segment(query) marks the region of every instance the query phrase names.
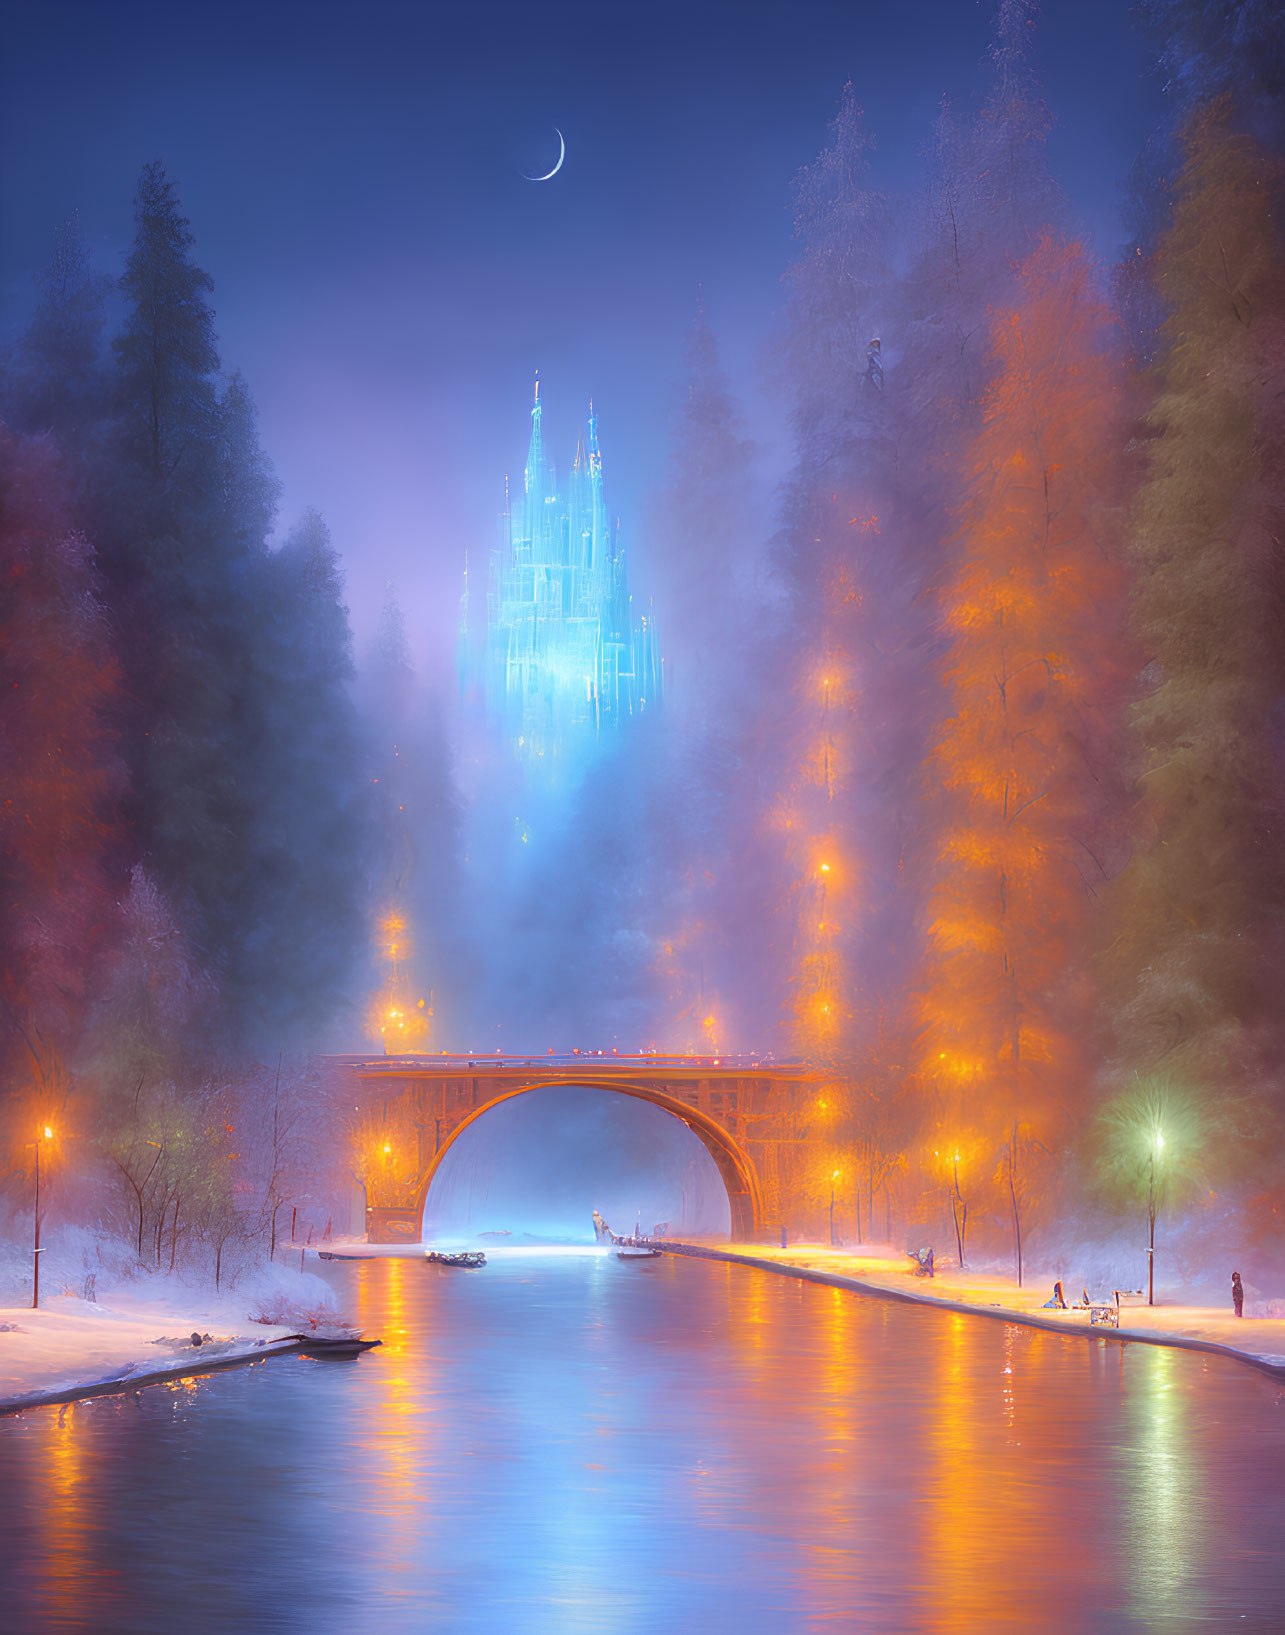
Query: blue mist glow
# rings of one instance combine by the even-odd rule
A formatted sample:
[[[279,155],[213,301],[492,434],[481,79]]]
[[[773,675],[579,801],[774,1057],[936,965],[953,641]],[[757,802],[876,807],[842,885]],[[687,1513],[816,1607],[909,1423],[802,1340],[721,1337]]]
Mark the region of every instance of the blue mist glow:
[[[597,1088],[569,1085],[534,1090],[493,1108],[462,1132],[446,1154],[425,1201],[424,1237],[432,1241],[473,1241],[479,1233],[508,1233],[484,1243],[517,1246],[534,1238],[593,1243],[592,1212],[596,1207],[618,1235],[667,1223],[671,1236],[725,1236],[731,1228],[727,1191],[705,1146],[678,1118],[644,1100]]]

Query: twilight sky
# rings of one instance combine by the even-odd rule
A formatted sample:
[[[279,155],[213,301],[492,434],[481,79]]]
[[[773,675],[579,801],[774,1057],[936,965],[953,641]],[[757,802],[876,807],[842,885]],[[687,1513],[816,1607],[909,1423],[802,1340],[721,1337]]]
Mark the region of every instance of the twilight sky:
[[[431,0],[217,0],[0,0],[0,290],[6,335],[22,320],[54,227],[75,209],[103,267],[119,273],[130,240],[135,176],[154,157],[165,161],[197,236],[196,260],[211,274],[225,368],[241,368],[260,406],[264,442],[284,483],[283,524],[312,503],[326,514],[344,557],[359,649],[372,628],[387,579],[398,582],[421,660],[451,636],[465,549],[484,553],[494,540],[505,474],[522,468],[532,374],[541,371],[550,452],[564,469],[589,394],[598,408],[609,503],[621,514],[636,581],[646,584],[646,515],[664,466],[687,326],[700,288],[767,471],[779,471],[786,451],[769,361],[791,241],[790,177],[822,147],[845,80],[851,78],[878,141],[874,182],[903,193],[914,185],[942,96],[970,109],[981,87],[991,0],[690,0],[643,5]],[[1119,183],[1163,111],[1152,43],[1133,22],[1127,0],[1046,0],[1035,63],[1055,118],[1051,162],[1095,251],[1110,259],[1122,235]],[[567,139],[567,162],[552,183],[525,182],[557,158],[556,125]]]

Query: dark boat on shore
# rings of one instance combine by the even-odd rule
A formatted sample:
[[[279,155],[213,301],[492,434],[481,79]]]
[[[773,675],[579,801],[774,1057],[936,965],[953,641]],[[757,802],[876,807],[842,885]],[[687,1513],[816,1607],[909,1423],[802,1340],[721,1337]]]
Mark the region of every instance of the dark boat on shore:
[[[425,1257],[428,1262],[445,1266],[474,1269],[487,1265],[485,1253],[481,1251],[465,1251],[454,1253],[427,1251]]]
[[[313,1357],[338,1360],[356,1357],[362,1352],[378,1346],[382,1343],[379,1339],[368,1339],[351,1336],[319,1336],[314,1334],[300,1335],[286,1337],[298,1342],[304,1355]]]

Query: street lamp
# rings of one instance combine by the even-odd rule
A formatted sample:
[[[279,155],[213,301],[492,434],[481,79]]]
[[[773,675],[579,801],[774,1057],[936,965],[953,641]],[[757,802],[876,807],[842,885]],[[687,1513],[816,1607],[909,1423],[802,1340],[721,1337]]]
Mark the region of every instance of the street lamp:
[[[34,1213],[33,1268],[33,1291],[32,1310],[38,1309],[39,1291],[40,1219],[40,1147],[42,1138],[39,1134],[34,1144],[35,1154],[35,1190]],[[46,1125],[43,1129],[43,1139],[51,1140],[53,1136],[52,1129]]]
[[[1157,1129],[1154,1144],[1149,1152],[1149,1185],[1148,1204],[1149,1226],[1148,1306],[1153,1305],[1154,1278],[1155,1224],[1158,1207],[1158,1201],[1156,1191],[1156,1161],[1163,1156],[1164,1139],[1161,1131]]]
[[[839,1177],[840,1171],[832,1172],[829,1209],[829,1238],[830,1246],[835,1247],[834,1227],[835,1183]]]

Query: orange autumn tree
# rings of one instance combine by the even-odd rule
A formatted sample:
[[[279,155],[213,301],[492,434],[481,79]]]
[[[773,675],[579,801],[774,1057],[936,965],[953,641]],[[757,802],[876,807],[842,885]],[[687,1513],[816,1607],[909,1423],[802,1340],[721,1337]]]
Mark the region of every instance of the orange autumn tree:
[[[992,374],[968,457],[952,559],[941,588],[942,682],[948,710],[929,757],[927,798],[935,810],[935,847],[921,999],[921,1074],[934,1103],[937,1129],[930,1147],[1007,1149],[1008,1196],[1021,1281],[1023,1159],[1048,1142],[1086,1075],[1084,970],[1089,916],[1101,871],[1093,858],[1108,785],[1103,747],[1110,737],[1122,635],[1122,581],[1114,546],[1119,437],[1117,369],[1111,355],[1113,319],[1095,291],[1093,271],[1080,246],[1045,237],[1020,269],[1017,307],[992,318]]]

